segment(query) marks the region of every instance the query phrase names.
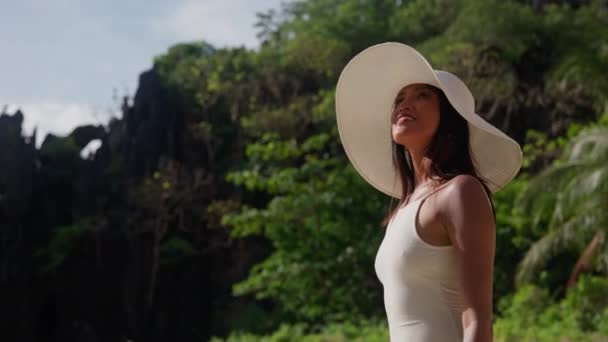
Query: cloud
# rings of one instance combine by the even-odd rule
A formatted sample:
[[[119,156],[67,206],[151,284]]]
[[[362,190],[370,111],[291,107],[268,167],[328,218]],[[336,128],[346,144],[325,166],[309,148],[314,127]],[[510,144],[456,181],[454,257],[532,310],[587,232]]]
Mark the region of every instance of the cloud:
[[[17,105],[12,104],[7,106],[7,113],[12,114],[20,108],[24,115],[24,121],[22,129],[24,135],[31,136],[35,127],[37,130],[36,146],[40,146],[46,134],[51,133],[57,135],[67,135],[75,128],[82,125],[91,124],[106,124],[112,116],[109,110],[103,110],[97,107],[85,104],[69,103],[57,103],[50,102],[46,103],[21,104]]]
[[[91,141],[81,150],[80,154],[81,158],[86,159],[95,154],[96,151],[101,147],[102,143],[103,142],[99,139],[95,139]]]
[[[218,47],[229,46],[239,46],[244,45],[249,48],[254,48],[259,45],[257,39],[254,25],[257,19],[255,15],[256,12],[263,12],[272,7],[277,7],[280,1],[255,1],[251,0],[231,1],[208,1],[186,0],[179,5],[158,23],[157,29],[161,32],[168,33],[176,40],[205,40]]]

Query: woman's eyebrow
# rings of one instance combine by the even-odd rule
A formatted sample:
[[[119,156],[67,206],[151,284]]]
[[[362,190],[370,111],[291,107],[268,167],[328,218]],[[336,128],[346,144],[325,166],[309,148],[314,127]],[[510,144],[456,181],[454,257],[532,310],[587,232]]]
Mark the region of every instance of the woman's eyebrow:
[[[427,90],[430,88],[427,86],[418,86],[415,88],[413,88],[417,91],[423,90]],[[405,91],[402,89],[398,94],[396,98],[398,98],[404,96]]]

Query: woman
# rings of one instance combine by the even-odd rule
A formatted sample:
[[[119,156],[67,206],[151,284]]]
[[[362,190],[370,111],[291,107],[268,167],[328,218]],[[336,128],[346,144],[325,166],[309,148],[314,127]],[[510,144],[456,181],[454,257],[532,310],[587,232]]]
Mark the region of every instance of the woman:
[[[368,48],[357,55],[345,66],[336,88],[336,107],[338,131],[349,160],[364,179],[377,189],[400,200],[398,206],[389,212],[382,223],[388,227],[375,259],[375,271],[384,288],[384,301],[391,341],[433,342],[444,341],[492,341],[492,294],[495,245],[495,216],[491,193],[499,190],[515,177],[521,166],[522,154],[519,144],[476,114],[473,97],[466,85],[456,76],[447,72],[433,69],[423,56],[408,45],[397,43],[383,43]]]

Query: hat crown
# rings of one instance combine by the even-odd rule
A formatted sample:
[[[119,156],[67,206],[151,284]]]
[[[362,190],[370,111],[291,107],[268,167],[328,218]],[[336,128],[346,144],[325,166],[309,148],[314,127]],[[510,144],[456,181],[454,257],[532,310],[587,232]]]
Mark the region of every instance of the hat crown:
[[[463,81],[455,75],[446,71],[438,70],[434,70],[437,77],[440,81],[444,92],[455,109],[461,113],[475,113],[475,101],[473,95]]]

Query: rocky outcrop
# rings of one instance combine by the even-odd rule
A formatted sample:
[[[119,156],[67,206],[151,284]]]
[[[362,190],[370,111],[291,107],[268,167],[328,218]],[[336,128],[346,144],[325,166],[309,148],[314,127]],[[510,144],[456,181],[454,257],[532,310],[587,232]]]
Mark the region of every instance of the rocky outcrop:
[[[163,85],[157,72],[153,69],[140,74],[139,87],[131,105],[125,97],[122,119],[114,119],[106,127],[89,125],[78,127],[66,136],[47,135],[39,149],[34,146],[35,138],[22,135],[23,112],[0,114],[0,288],[0,313],[3,318],[0,339],[15,341],[122,341],[129,339],[140,341],[192,340],[201,341],[213,334],[220,335],[231,327],[225,324],[227,317],[233,317],[251,299],[234,299],[231,295],[231,284],[245,277],[249,267],[264,256],[270,246],[257,239],[245,239],[236,245],[231,243],[226,231],[207,226],[206,209],[211,201],[230,198],[232,188],[222,183],[224,176],[211,170],[212,155],[222,159],[217,164],[227,168],[238,156],[240,146],[232,145],[232,137],[220,137],[222,155],[203,150],[207,144],[192,145],[194,139],[187,122],[192,119]],[[96,138],[103,143],[90,158],[80,158],[80,151]],[[185,254],[165,242],[173,240],[190,245],[193,251]],[[171,255],[171,263],[163,262],[165,255]],[[226,131],[237,132],[235,127]]]

